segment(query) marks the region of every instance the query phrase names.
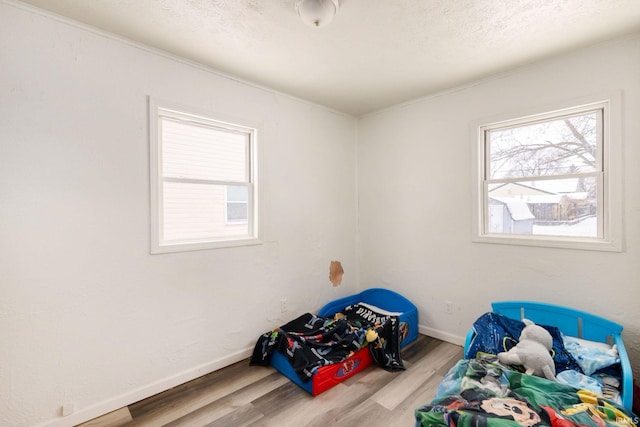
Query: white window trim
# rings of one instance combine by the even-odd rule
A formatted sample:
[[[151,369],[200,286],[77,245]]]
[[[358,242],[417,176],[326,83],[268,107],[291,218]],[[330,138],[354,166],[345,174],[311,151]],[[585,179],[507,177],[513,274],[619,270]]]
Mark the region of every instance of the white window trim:
[[[226,117],[220,114],[200,111],[193,108],[149,97],[149,133],[150,163],[149,167],[150,179],[150,254],[157,254],[241,246],[258,245],[263,243],[261,238],[260,207],[258,171],[260,160],[258,148],[257,136],[260,132],[260,127],[245,120]],[[225,124],[231,129],[251,129],[250,147],[248,151],[251,182],[249,199],[254,201],[249,203],[249,222],[252,226],[248,237],[236,237],[195,240],[176,242],[163,242],[161,237],[162,231],[162,175],[160,133],[159,111],[166,111],[177,117],[188,119],[190,117],[200,122],[213,122],[217,125]],[[236,186],[238,183],[229,183]]]
[[[555,248],[623,252],[623,219],[622,202],[623,188],[621,119],[622,115],[622,96],[619,91],[605,96],[592,96],[578,99],[570,102],[538,108],[517,114],[505,114],[475,121],[471,123],[472,156],[472,241],[480,243],[501,244]],[[485,127],[493,126],[526,120],[542,119],[600,106],[604,108],[603,117],[603,163],[604,171],[600,185],[604,193],[597,203],[602,203],[602,214],[601,222],[603,229],[602,238],[560,236],[523,235],[503,234],[488,234],[484,232],[485,215],[484,171],[485,165],[483,141],[483,135]]]

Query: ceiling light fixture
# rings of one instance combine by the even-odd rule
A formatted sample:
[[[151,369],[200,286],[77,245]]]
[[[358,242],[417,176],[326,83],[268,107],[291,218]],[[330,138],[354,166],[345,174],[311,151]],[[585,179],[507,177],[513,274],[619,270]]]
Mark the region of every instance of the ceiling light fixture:
[[[319,27],[329,24],[337,12],[339,5],[338,0],[296,0],[295,5],[295,9],[300,16],[303,22],[310,26]]]

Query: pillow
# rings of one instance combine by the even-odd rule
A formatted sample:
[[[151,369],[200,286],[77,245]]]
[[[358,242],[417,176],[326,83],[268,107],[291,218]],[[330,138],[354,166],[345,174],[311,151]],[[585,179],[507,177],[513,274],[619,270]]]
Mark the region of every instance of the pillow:
[[[591,375],[600,370],[616,364],[620,362],[617,350],[617,346],[610,347],[608,344],[595,342],[568,336],[564,336],[564,343],[565,347],[580,366],[583,372],[587,375]]]
[[[567,340],[574,342],[582,346],[600,349],[606,351],[611,350],[612,346],[607,343],[588,340],[581,338],[571,336],[563,335],[565,342],[565,346]]]
[[[500,314],[489,312],[481,316],[474,322],[473,327],[476,334],[471,341],[468,352],[468,357],[474,358],[477,352],[495,354],[501,352],[506,352],[517,344],[522,330],[525,326],[524,323],[518,320],[512,319]],[[566,350],[561,332],[557,327],[545,325],[540,325],[550,333],[553,339],[553,344],[552,355],[557,373],[569,369],[575,370],[581,373],[583,372],[580,366],[575,360],[571,354]]]

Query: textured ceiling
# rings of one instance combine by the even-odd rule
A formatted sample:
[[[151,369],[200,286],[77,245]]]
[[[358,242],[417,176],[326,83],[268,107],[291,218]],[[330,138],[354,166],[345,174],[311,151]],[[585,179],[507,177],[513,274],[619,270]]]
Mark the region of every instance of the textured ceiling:
[[[341,0],[339,11],[333,22],[326,27],[312,28],[303,24],[294,10],[294,0],[22,0],[27,3],[121,36],[175,54],[247,80],[357,116],[470,82],[566,51],[623,35],[640,31],[640,0]]]

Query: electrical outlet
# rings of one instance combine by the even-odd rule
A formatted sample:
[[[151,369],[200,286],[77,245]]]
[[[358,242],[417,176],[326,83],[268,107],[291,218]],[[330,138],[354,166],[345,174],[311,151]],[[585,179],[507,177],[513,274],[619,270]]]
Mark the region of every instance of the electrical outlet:
[[[453,312],[453,303],[450,301],[446,301],[445,304],[445,313],[448,314],[452,314]]]
[[[287,302],[286,298],[282,298],[284,299],[281,299],[280,304],[281,312],[283,313],[287,312]]]

